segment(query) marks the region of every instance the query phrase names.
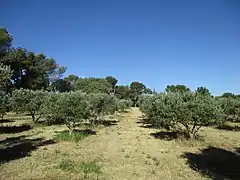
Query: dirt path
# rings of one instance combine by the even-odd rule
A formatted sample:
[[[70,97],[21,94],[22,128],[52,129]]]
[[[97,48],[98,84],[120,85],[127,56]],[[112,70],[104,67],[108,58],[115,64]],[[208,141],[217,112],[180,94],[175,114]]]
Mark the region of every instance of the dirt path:
[[[169,151],[168,148],[172,148],[174,145],[170,145],[167,149],[158,141],[153,137],[149,134],[156,132],[156,130],[147,128],[139,127],[142,125],[138,123],[141,113],[138,108],[132,108],[128,113],[127,112],[117,125],[102,129],[98,134],[97,137],[90,137],[80,145],[83,147],[82,151],[85,157],[89,159],[89,153],[93,159],[97,159],[102,162],[104,174],[107,174],[108,179],[117,179],[121,180],[128,179],[165,179],[169,172],[169,177],[171,177],[171,171],[166,170],[164,174],[159,173],[159,169],[162,163],[167,163],[168,160],[162,156]],[[160,164],[160,157],[162,162]]]

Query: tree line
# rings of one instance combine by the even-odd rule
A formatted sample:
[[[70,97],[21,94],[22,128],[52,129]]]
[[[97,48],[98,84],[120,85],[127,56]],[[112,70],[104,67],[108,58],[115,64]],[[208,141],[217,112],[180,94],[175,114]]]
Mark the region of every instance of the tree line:
[[[66,77],[62,78],[67,68],[57,64],[55,59],[46,57],[44,54],[37,54],[28,51],[24,48],[16,47],[18,48],[12,46],[13,37],[8,33],[7,29],[3,28],[0,28],[0,63],[2,64],[2,68],[10,68],[11,72],[11,76],[7,78],[7,82],[1,79],[1,82],[6,82],[5,90],[8,92],[12,92],[14,89],[18,89],[22,88],[26,89],[37,90],[53,91],[58,92],[65,92],[81,90],[82,92],[91,93],[109,93],[115,94],[117,98],[122,99],[131,99],[136,106],[139,95],[143,93],[152,93],[151,89],[147,88],[143,83],[139,82],[132,82],[129,86],[125,85],[117,85],[118,80],[114,77],[108,76],[105,78],[98,78],[92,77],[86,78],[82,78],[75,75],[70,75]],[[1,75],[1,78],[5,76],[6,75]]]

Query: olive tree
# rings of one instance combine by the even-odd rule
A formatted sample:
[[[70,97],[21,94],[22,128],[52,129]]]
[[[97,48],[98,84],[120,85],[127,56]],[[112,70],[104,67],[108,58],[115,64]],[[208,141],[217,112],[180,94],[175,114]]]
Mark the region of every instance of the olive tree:
[[[90,124],[99,123],[103,120],[104,120],[104,115],[113,114],[117,109],[117,99],[114,95],[110,94],[100,93],[91,93],[93,94],[88,94],[88,100],[90,104],[91,116],[91,117]]]
[[[202,126],[209,125],[215,123],[221,111],[220,108],[215,101],[215,99],[210,96],[199,93],[191,92],[176,92],[172,93],[170,92],[168,93],[163,93],[143,99],[142,105],[140,107],[149,119],[150,123],[157,128],[162,127],[170,131],[170,130],[183,132],[188,138],[196,138],[196,134]]]
[[[37,91],[25,89],[21,89],[17,90],[14,90],[10,99],[11,106],[13,110],[13,111],[18,112],[25,113],[25,112],[29,113],[32,118],[33,121],[36,122],[41,118],[42,113],[41,108],[45,98],[46,94],[44,91],[38,90]]]
[[[225,120],[221,123],[225,123],[227,121],[239,121],[240,113],[240,99],[232,97],[219,97],[221,98],[217,98],[217,101],[221,107],[223,111],[223,116],[224,116],[223,120]]]
[[[121,99],[117,101],[117,108],[119,112],[123,112],[127,109],[128,109],[132,106],[133,102],[130,100]]]
[[[89,102],[86,95],[87,94],[77,91],[75,92],[71,92],[61,93],[49,95],[49,96],[44,104],[44,113],[47,118],[52,118],[49,120],[54,120],[54,121],[58,120],[59,123],[63,123],[64,124],[68,127],[69,133],[69,134],[73,134],[72,133],[75,129],[76,124],[80,123],[81,124],[82,123],[90,117],[90,109]]]

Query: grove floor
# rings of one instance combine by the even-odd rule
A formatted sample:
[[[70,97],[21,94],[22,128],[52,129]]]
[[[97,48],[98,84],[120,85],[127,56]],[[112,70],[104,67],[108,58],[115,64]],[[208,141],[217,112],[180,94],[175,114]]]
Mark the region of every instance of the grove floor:
[[[131,108],[128,112],[117,116],[117,123],[109,126],[95,129],[97,134],[89,136],[77,143],[64,141],[58,142],[52,141],[56,133],[60,131],[66,130],[66,126],[41,126],[33,125],[30,120],[24,116],[22,117],[11,114],[8,115],[8,119],[14,120],[14,122],[1,123],[1,126],[14,126],[31,123],[34,127],[17,133],[6,133],[0,134],[0,159],[2,160],[0,168],[0,179],[4,180],[53,179],[96,179],[119,180],[185,180],[210,179],[214,178],[223,179],[240,179],[240,159],[239,155],[240,147],[240,131],[231,131],[219,130],[212,128],[205,127],[199,132],[203,136],[203,140],[199,140],[191,141],[175,139],[171,140],[162,139],[161,133],[157,130],[140,123],[141,113],[138,108]],[[88,177],[84,177],[82,171],[63,170],[57,167],[64,157],[76,163],[95,161],[101,168],[101,173],[89,175]],[[224,162],[232,163],[227,165]]]

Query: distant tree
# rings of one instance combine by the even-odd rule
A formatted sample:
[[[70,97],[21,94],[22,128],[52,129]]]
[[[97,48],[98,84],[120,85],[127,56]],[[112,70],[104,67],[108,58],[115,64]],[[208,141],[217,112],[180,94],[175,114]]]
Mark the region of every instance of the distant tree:
[[[117,109],[117,100],[115,96],[111,94],[101,93],[90,93],[89,95],[88,93],[88,98],[90,106],[91,117],[92,117],[90,121],[92,125],[93,124],[97,124],[101,123],[104,119],[104,115],[113,114]]]
[[[143,90],[145,91],[142,93],[147,94],[153,94],[153,91],[151,89],[147,88]]]
[[[73,88],[70,83],[70,82],[67,81],[63,79],[58,79],[60,80],[57,80],[50,85],[50,90],[53,91],[64,92],[68,92],[72,90],[73,90]]]
[[[11,104],[13,111],[18,112],[22,112],[22,113],[26,112],[29,113],[32,118],[33,122],[37,122],[41,117],[42,113],[41,111],[42,105],[44,101],[46,94],[45,92],[38,90],[36,91],[24,89],[20,89],[18,90],[14,90],[10,99]],[[38,116],[38,117],[35,116],[39,115]]]
[[[165,90],[167,92],[175,93],[176,92],[182,93],[185,92],[190,92],[190,89],[188,88],[184,85],[168,85]]]
[[[235,94],[228,92],[224,93],[223,93],[222,97],[229,98],[227,97],[234,98],[235,98]]]
[[[121,85],[117,85],[115,88],[115,96],[119,99],[130,99],[130,88],[127,86]]]
[[[196,91],[196,92],[201,94],[204,95],[210,96],[211,94],[209,90],[205,87],[198,87]]]
[[[76,88],[76,83],[79,78],[78,76],[74,75],[70,75],[66,77],[65,76],[64,81],[65,81],[71,86],[71,90],[75,90]]]
[[[105,79],[99,78],[79,78],[76,82],[76,90],[81,90],[82,92],[91,93],[110,93],[111,91],[111,86]]]
[[[118,81],[115,77],[109,76],[108,76],[105,78],[107,82],[111,85],[111,92],[115,94],[115,87]]]
[[[130,97],[133,102],[134,106],[137,106],[137,103],[140,95],[144,93],[144,91],[146,88],[146,87],[143,83],[137,82],[132,82],[130,85]]]
[[[130,100],[121,99],[117,101],[117,108],[119,112],[124,112],[124,111],[132,106],[132,101]]]
[[[6,28],[0,28],[0,61],[1,59],[1,58],[5,56],[11,47],[12,45],[12,39],[13,39],[11,35],[8,32]]]

